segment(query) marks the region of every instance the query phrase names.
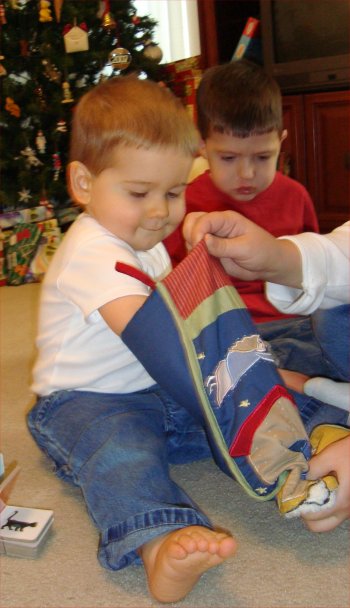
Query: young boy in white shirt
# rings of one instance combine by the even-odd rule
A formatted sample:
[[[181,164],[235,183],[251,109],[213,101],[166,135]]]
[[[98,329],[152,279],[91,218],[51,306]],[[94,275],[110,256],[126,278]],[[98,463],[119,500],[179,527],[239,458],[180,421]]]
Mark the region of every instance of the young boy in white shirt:
[[[198,436],[198,446],[191,444],[191,455],[211,456],[204,432],[185,411],[186,424],[176,423],[175,406],[119,337],[128,323],[147,298],[151,289],[140,281],[115,271],[116,260],[130,264],[158,280],[170,271],[170,260],[161,242],[182,221],[185,209],[184,188],[198,145],[197,131],[181,103],[168,90],[148,81],[141,81],[134,77],[121,77],[100,84],[83,96],[74,111],[69,170],[69,185],[72,197],[84,211],[69,229],[51,263],[42,287],[37,345],[38,357],[34,367],[32,389],[38,400],[28,417],[29,428],[39,445],[56,464],[57,475],[81,487],[90,514],[100,532],[99,559],[103,566],[116,570],[143,559],[151,593],[158,601],[173,602],[183,599],[206,570],[221,563],[235,552],[236,543],[230,534],[217,531],[189,496],[170,478],[168,451],[173,437],[182,437],[182,454],[186,443]]]

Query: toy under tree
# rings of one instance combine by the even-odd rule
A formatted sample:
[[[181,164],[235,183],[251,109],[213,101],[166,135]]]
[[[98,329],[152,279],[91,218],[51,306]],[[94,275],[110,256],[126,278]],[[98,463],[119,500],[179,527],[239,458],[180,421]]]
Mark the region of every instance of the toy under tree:
[[[46,205],[52,206],[56,215],[70,204],[65,181],[65,168],[67,161],[70,123],[73,109],[80,96],[103,79],[135,73],[142,78],[158,79],[161,50],[155,56],[153,36],[156,21],[147,16],[139,17],[131,0],[0,0],[0,32],[1,140],[0,145],[1,173],[0,196],[0,213]],[[147,52],[152,46],[152,53]]]

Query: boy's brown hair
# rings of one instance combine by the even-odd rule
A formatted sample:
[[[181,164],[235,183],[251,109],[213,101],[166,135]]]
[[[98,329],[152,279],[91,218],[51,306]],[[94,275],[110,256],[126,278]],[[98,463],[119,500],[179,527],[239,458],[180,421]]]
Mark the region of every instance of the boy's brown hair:
[[[281,135],[283,128],[281,92],[277,82],[263,71],[260,66],[250,61],[242,59],[210,68],[204,74],[199,86],[197,93],[198,127],[203,139],[207,139],[212,131],[229,134],[238,137],[246,137],[270,132],[275,130]]]
[[[112,157],[112,151],[118,146],[124,146],[126,155],[128,146],[148,148],[152,146],[160,147],[165,146],[175,147],[186,155],[195,156],[198,151],[199,137],[195,125],[180,100],[173,95],[168,89],[148,80],[140,80],[135,76],[119,76],[97,85],[82,97],[75,108],[72,124],[70,150],[70,161],[81,161],[95,176],[108,167]]]

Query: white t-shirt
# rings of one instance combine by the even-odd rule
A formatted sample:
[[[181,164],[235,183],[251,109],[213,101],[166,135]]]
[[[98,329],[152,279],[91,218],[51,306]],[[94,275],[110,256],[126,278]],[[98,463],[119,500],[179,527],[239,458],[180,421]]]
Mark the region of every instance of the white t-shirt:
[[[302,257],[302,264],[303,282],[301,290],[270,283],[266,283],[266,294],[269,300],[276,308],[285,313],[292,314],[310,314],[320,307],[326,309],[350,302],[350,220],[327,235],[321,235],[313,233],[304,233],[296,236],[280,237],[293,241],[298,247]]]
[[[38,355],[33,371],[32,391],[38,395],[47,395],[59,389],[72,389],[111,393],[125,393],[144,389],[152,385],[154,381],[119,337],[105,323],[98,310],[102,305],[117,298],[132,295],[149,295],[151,289],[138,280],[115,271],[116,260],[122,261],[138,268],[157,280],[163,278],[171,269],[170,259],[162,243],[147,251],[134,251],[128,244],[117,238],[86,213],[82,213],[67,232],[49,267],[42,286],[37,343]]]

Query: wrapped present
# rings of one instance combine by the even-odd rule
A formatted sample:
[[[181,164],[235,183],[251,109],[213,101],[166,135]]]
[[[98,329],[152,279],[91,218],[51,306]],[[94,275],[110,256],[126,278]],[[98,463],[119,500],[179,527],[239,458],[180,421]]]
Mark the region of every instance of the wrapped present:
[[[200,75],[189,76],[177,82],[174,82],[171,88],[176,96],[180,97],[184,105],[188,111],[193,120],[196,122],[197,118],[196,103],[196,93],[201,77],[202,72]]]
[[[19,285],[23,283],[39,282],[43,279],[53,255],[57,249],[62,239],[62,234],[61,229],[56,218],[33,224],[19,224],[11,230],[0,231],[0,285]]]
[[[32,224],[22,223],[14,227],[9,236],[5,237],[5,252],[7,272],[7,285],[18,285],[23,284],[31,262],[36,252],[41,236],[41,230],[37,224]]]
[[[168,82],[172,80],[177,80],[181,74],[187,71],[198,70],[200,69],[200,56],[195,56],[181,60],[170,62],[162,66],[161,65],[163,79]]]
[[[39,222],[38,226],[41,232],[41,235],[37,249],[30,263],[28,271],[25,277],[25,282],[37,282],[42,281],[53,255],[57,249],[62,239],[62,234],[57,219],[52,219],[44,222]]]
[[[199,67],[199,57],[192,57],[190,58],[170,63],[164,66],[163,77],[167,85],[173,92],[176,96],[180,98],[194,121],[197,119],[196,106],[196,91],[199,85],[203,72]]]
[[[44,204],[31,208],[30,208],[13,211],[8,212],[0,215],[0,229],[5,230],[11,228],[18,224],[23,223],[29,223],[42,221],[50,219],[54,216],[53,207],[49,204]]]
[[[82,211],[77,205],[71,205],[66,207],[60,208],[56,210],[56,216],[58,220],[58,223],[62,230],[66,230],[64,229],[71,224]]]

